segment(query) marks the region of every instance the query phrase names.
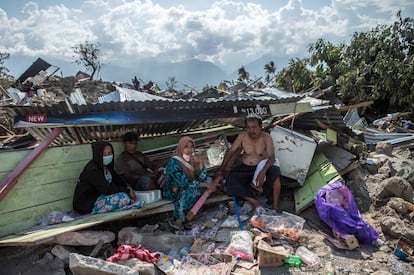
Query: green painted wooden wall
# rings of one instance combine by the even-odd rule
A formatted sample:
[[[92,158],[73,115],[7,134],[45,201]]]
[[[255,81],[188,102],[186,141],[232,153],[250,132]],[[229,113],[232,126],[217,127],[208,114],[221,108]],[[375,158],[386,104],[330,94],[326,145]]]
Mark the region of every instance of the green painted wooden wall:
[[[18,232],[36,225],[36,218],[46,215],[53,211],[68,211],[72,209],[72,200],[75,187],[80,173],[85,165],[92,157],[91,144],[83,144],[81,145],[76,145],[48,148],[20,177],[17,183],[0,203],[0,237]],[[31,150],[15,150],[11,151],[0,151],[0,179],[2,179],[12,172],[21,161],[30,154]],[[144,152],[171,145],[172,150],[180,137],[180,135],[144,139],[139,142],[138,149]],[[123,146],[122,142],[112,142],[116,156],[123,151]],[[206,136],[206,133],[200,133],[192,136],[194,139]]]

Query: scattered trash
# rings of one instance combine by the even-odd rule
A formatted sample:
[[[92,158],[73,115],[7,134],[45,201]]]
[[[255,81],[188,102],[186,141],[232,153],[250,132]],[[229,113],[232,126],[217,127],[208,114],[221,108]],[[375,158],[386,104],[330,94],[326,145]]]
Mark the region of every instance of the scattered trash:
[[[320,262],[320,260],[318,256],[307,248],[303,246],[299,246],[296,250],[295,254],[300,257],[302,262],[310,266],[318,265]]]
[[[255,215],[250,219],[252,226],[253,226],[262,230],[266,232],[270,232],[274,237],[279,238],[284,238],[291,241],[297,242],[299,239],[299,234],[303,227],[305,220],[302,218],[293,214],[284,211],[275,215],[264,215],[266,214]]]
[[[281,266],[284,264],[284,260],[288,258],[289,254],[287,250],[282,246],[271,246],[266,242],[262,240],[260,240],[257,247],[258,253],[257,259],[258,261],[259,267],[266,267]]]
[[[396,243],[394,249],[394,255],[396,256],[403,261],[408,262],[414,262],[414,242],[413,242],[402,236],[401,236]]]

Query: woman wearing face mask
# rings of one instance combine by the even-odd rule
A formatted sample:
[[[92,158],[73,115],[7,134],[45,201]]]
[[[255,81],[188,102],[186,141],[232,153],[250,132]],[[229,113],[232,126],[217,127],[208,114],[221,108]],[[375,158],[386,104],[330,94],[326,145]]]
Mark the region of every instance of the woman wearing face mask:
[[[112,145],[106,141],[92,142],[92,159],[86,165],[80,175],[75,191],[73,201],[73,209],[82,214],[91,213],[100,213],[123,209],[138,208],[142,206],[142,201],[135,202],[136,198],[134,191],[130,188],[114,170],[114,163],[113,159],[114,153]]]
[[[195,156],[195,143],[190,137],[184,136],[179,141],[175,153],[168,163],[166,171],[166,179],[164,191],[164,197],[173,201],[174,201],[174,214],[175,220],[169,224],[174,228],[181,229],[185,221],[185,217],[189,211],[198,200],[207,188],[214,193],[215,187],[209,184],[212,180],[207,177],[207,172],[202,160]]]

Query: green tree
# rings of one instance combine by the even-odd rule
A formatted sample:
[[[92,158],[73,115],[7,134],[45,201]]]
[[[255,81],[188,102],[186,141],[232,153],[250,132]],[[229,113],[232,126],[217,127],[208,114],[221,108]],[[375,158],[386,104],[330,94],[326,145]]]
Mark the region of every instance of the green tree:
[[[177,82],[175,77],[168,77],[168,79],[165,83],[166,86],[168,91],[173,91],[175,90],[175,86],[179,83]]]
[[[385,25],[381,25],[366,33],[355,33],[347,50],[345,59],[349,66],[349,70],[339,78],[340,91],[346,101],[352,104],[357,102],[371,100],[376,101],[376,106],[381,114],[405,111],[412,111],[414,107],[414,22],[413,18],[402,18],[400,12],[397,13],[398,20],[389,26]]]
[[[279,71],[279,72],[276,76],[276,81],[275,79],[276,85],[276,86],[282,88],[287,91],[292,92],[294,92],[293,80],[291,74],[290,70],[287,68],[283,68],[283,69]]]
[[[7,67],[5,67],[4,63],[6,59],[8,59],[10,56],[10,54],[6,52],[0,52],[0,78],[4,78],[8,76],[8,73],[9,71]]]
[[[74,54],[74,58],[78,58],[74,62],[79,65],[84,66],[88,72],[91,72],[91,79],[94,79],[95,74],[99,74],[100,70],[102,69],[104,65],[101,61],[102,55],[100,48],[100,42],[95,43],[89,42],[87,39],[84,43],[81,42],[72,47]]]
[[[308,49],[309,54],[310,52],[309,65],[314,68],[314,72],[313,76],[315,86],[323,86],[334,85],[339,76],[343,74],[345,69],[343,62],[343,58],[345,51],[345,44],[340,44],[337,46],[329,42],[322,39],[318,39],[315,43],[310,45]]]
[[[264,85],[266,86],[272,81],[275,76],[276,68],[276,67],[273,61],[271,61],[267,64],[265,64],[264,69],[266,74],[265,77],[266,84]]]
[[[249,72],[247,72],[244,66],[243,66],[238,69],[238,79],[239,81],[248,82],[248,81],[250,77],[250,76]]]
[[[297,58],[295,59],[291,59],[287,68],[282,69],[279,73],[276,78],[276,83],[278,87],[281,87],[288,91],[296,93],[302,93],[311,87],[312,87],[312,72],[307,66],[308,59],[301,59]]]
[[[9,74],[9,70],[4,64],[5,60],[7,60],[10,56],[10,54],[6,52],[0,52],[0,85],[4,88],[8,88],[13,80],[14,78],[10,75]]]

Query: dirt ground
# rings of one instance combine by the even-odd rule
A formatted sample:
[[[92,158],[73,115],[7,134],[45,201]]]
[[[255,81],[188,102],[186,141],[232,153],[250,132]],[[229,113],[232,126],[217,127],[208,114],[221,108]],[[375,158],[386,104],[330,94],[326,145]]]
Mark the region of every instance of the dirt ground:
[[[345,176],[346,185],[351,191],[365,222],[374,227],[384,244],[380,247],[371,244],[363,245],[353,251],[337,249],[325,236],[331,233],[328,227],[321,222],[314,206],[308,208],[299,215],[306,219],[305,227],[301,234],[300,243],[318,255],[322,265],[310,268],[305,265],[299,268],[291,268],[283,274],[326,274],[325,267],[326,263],[332,264],[335,268],[335,274],[414,274],[414,263],[404,262],[396,257],[393,253],[397,241],[400,235],[414,241],[413,207],[414,167],[413,152],[408,149],[394,149],[390,155],[371,153],[377,163],[373,165],[364,164]],[[272,274],[262,270],[261,274]]]
[[[280,267],[264,268],[260,269],[256,266],[250,269],[237,267],[232,274],[332,274],[327,271],[328,264],[333,267],[335,274],[414,274],[414,263],[401,261],[393,253],[398,238],[402,235],[414,242],[414,227],[413,223],[414,211],[413,203],[414,171],[413,152],[409,149],[395,149],[387,155],[380,152],[370,154],[375,164],[362,164],[357,168],[344,176],[346,185],[351,191],[365,221],[375,228],[384,244],[380,246],[370,244],[362,245],[353,251],[336,248],[326,237],[332,235],[330,229],[320,221],[317,211],[313,205],[307,208],[300,214],[306,221],[298,242],[294,246],[302,245],[306,247],[319,257],[320,264],[311,267],[303,264],[299,267],[290,267],[286,265]],[[38,255],[44,255],[51,246],[40,246],[31,248],[11,247],[0,248],[0,274],[71,274],[68,268],[55,260],[43,258],[39,259]],[[293,213],[294,206],[293,189],[282,190],[280,206],[282,210]],[[136,221],[134,226],[158,223],[162,225],[171,213]],[[104,228],[115,231],[122,226],[133,226],[126,221],[121,224],[104,224]],[[218,206],[212,206],[210,210],[215,211]],[[43,251],[43,254],[35,252]],[[48,267],[44,268],[46,262]]]

